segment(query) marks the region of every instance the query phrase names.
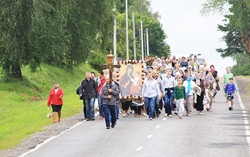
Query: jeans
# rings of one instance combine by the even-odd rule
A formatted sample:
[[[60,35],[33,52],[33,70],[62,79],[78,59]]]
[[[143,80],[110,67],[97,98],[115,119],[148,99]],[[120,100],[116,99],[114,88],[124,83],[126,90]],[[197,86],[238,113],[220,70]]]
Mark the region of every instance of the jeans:
[[[115,111],[116,119],[120,118],[119,117],[119,103],[116,103],[115,107]]]
[[[103,101],[100,95],[98,93],[98,100],[99,110],[100,116],[103,116]]]
[[[172,115],[172,108],[173,100],[174,92],[170,92],[172,93],[166,93],[165,96],[165,113],[169,114],[167,115]]]
[[[155,112],[158,116],[159,114],[159,107],[160,103],[159,96],[157,96],[155,102],[155,108],[156,112]]]
[[[109,105],[103,104],[103,108],[105,116],[105,119],[106,127],[110,126],[110,114],[111,116],[111,122],[112,124],[116,124],[116,120],[115,111],[116,105]]]
[[[154,109],[155,105],[155,101],[156,97],[148,98],[150,97],[145,97],[145,102],[146,110],[149,116],[149,118],[153,118]]]
[[[92,99],[84,99],[84,103],[86,107],[86,118],[94,118],[94,102],[95,98],[90,98]]]

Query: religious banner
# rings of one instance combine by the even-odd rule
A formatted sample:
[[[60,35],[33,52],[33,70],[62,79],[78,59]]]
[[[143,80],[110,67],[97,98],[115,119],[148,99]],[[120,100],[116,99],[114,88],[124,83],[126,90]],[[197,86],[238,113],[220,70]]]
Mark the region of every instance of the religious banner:
[[[121,67],[119,70],[119,74],[117,76],[117,80],[119,80],[120,86],[121,98],[124,99],[129,99],[133,98],[134,99],[138,99],[142,97],[142,85],[145,78],[144,67],[144,62],[142,61],[123,61],[117,63],[122,66]]]

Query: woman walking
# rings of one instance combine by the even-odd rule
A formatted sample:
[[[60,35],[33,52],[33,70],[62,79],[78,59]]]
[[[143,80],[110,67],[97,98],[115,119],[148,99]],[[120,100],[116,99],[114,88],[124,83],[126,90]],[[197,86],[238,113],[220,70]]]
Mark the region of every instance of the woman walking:
[[[188,77],[186,81],[184,81],[183,86],[185,87],[186,93],[187,98],[186,105],[187,116],[191,116],[191,114],[193,107],[193,88],[196,86],[194,81],[192,81],[193,77],[192,79],[192,74],[188,74]]]
[[[63,99],[62,99],[64,95],[63,89],[59,88],[59,83],[57,82],[54,83],[54,88],[51,89],[48,100],[47,105],[49,109],[50,105],[52,106],[53,114],[52,113],[53,119],[53,123],[56,123],[56,114],[58,114],[58,122],[60,122],[61,116],[61,110],[63,103]]]
[[[196,74],[196,79],[194,81],[199,88],[200,86],[201,91],[200,89],[200,95],[196,93],[195,107],[199,115],[200,114],[201,116],[203,109],[204,111],[203,102],[205,91],[204,81],[201,77],[201,74],[199,73]]]

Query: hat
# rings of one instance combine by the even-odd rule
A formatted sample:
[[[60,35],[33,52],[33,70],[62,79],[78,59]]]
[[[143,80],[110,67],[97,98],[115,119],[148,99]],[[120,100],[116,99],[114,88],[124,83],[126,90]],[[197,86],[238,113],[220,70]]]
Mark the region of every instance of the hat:
[[[192,68],[191,64],[190,66],[189,64],[188,68]]]

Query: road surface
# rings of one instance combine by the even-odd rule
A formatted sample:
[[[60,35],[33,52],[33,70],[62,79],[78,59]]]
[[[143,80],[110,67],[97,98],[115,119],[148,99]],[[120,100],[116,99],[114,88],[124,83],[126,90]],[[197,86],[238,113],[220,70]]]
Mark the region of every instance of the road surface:
[[[246,124],[245,122],[248,115],[242,110],[236,97],[234,111],[229,111],[222,92],[220,92],[216,97],[212,113],[205,111],[203,115],[197,115],[194,110],[192,117],[188,117],[184,116],[182,120],[178,119],[174,114],[173,118],[164,118],[162,113],[160,118],[150,121],[144,117],[139,118],[135,118],[131,115],[127,118],[120,118],[117,126],[113,129],[107,130],[105,127],[104,120],[99,120],[88,122],[84,122],[73,129],[43,145],[37,150],[27,155],[29,157],[46,157],[50,156],[57,157],[126,157],[136,156],[143,157],[149,156],[180,157],[249,157],[249,147],[247,142],[248,134],[246,137]]]

